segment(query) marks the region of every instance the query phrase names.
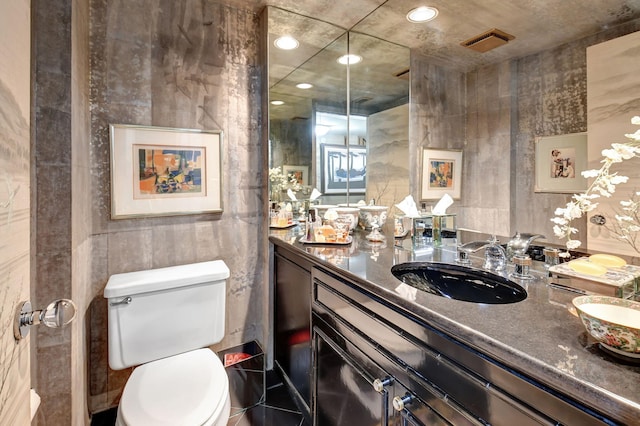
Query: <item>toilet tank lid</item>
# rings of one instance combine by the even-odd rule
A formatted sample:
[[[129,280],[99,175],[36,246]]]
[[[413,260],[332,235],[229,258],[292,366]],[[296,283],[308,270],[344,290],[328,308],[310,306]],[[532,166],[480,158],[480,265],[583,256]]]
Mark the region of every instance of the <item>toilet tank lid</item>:
[[[225,280],[231,275],[229,269],[223,260],[216,260],[191,264],[148,270],[117,274],[111,275],[104,290],[104,297],[108,299],[162,290],[187,286],[201,283]]]

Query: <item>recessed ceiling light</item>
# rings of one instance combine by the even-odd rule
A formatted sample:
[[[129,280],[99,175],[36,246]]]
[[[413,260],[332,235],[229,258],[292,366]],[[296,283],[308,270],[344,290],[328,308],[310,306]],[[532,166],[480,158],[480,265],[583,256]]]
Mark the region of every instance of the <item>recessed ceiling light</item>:
[[[344,55],[338,58],[337,61],[341,64],[345,65],[350,64],[348,65],[356,64],[362,61],[362,57],[358,55],[352,54],[347,54],[349,55]]]
[[[309,83],[300,83],[296,85],[297,88],[302,89],[309,89],[313,87],[313,85]]]
[[[435,18],[438,14],[438,9],[428,6],[423,6],[410,10],[407,15],[407,20],[416,23],[429,21]]]
[[[277,106],[283,105],[284,103],[284,101],[278,100],[275,100],[271,101],[271,104]]]
[[[299,46],[299,42],[294,38],[290,36],[286,35],[288,36],[283,36],[278,38],[274,41],[274,45],[278,48],[284,50],[290,50],[295,49]]]

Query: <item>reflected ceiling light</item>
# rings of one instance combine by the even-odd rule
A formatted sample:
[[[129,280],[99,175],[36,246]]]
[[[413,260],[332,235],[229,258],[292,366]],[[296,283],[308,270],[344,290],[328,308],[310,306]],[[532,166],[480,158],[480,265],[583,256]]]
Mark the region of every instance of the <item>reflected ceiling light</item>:
[[[341,64],[345,65],[350,64],[348,65],[356,64],[362,61],[362,57],[358,55],[354,54],[348,54],[340,57],[336,60]]]
[[[283,36],[278,38],[274,41],[274,45],[278,48],[284,50],[290,50],[295,49],[299,46],[299,42],[294,38],[290,36],[286,35],[288,36]]]
[[[296,85],[297,88],[302,89],[309,89],[313,87],[313,85],[309,83],[300,83]]]
[[[329,131],[330,130],[330,126],[322,125],[316,125],[315,130],[316,135],[318,136],[322,136],[326,135]]]
[[[278,100],[275,100],[271,101],[271,104],[277,106],[283,105],[284,103],[284,101]]]
[[[417,23],[429,21],[435,18],[438,14],[438,9],[428,6],[423,6],[410,10],[407,15],[407,20],[411,22]]]

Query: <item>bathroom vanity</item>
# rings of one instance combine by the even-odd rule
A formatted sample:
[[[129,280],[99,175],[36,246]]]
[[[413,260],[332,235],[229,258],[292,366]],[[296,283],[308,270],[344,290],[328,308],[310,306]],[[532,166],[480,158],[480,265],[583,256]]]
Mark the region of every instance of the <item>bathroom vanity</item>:
[[[370,246],[358,232],[349,246],[302,245],[299,241],[299,229],[273,231],[270,238],[273,256],[275,363],[287,377],[316,425],[373,424],[429,425],[433,424],[476,425],[576,425],[637,424],[640,418],[640,363],[615,357],[601,349],[586,333],[580,321],[566,308],[576,293],[548,287],[543,267],[535,262],[534,280],[517,281],[528,292],[527,298],[516,303],[488,304],[455,300],[412,289],[392,275],[391,268],[400,263],[418,261],[455,262],[455,245],[413,247],[410,239],[395,241],[388,237],[385,246]],[[305,361],[311,365],[301,381],[298,369]],[[292,320],[282,312],[294,312],[298,320]],[[478,267],[483,259],[473,258],[473,266]],[[291,306],[291,293],[295,294],[296,306]]]

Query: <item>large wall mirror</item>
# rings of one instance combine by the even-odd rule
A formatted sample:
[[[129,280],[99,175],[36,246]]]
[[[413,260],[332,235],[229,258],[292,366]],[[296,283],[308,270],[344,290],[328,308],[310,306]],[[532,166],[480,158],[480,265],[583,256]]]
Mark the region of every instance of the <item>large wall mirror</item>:
[[[268,12],[269,46],[269,168],[288,174],[294,174],[302,186],[297,191],[298,198],[306,198],[314,187],[322,193],[320,204],[356,203],[361,200],[391,206],[409,193],[409,136],[409,49],[393,43],[269,6]],[[295,38],[297,46],[291,49],[276,48],[276,41],[286,36]]]

